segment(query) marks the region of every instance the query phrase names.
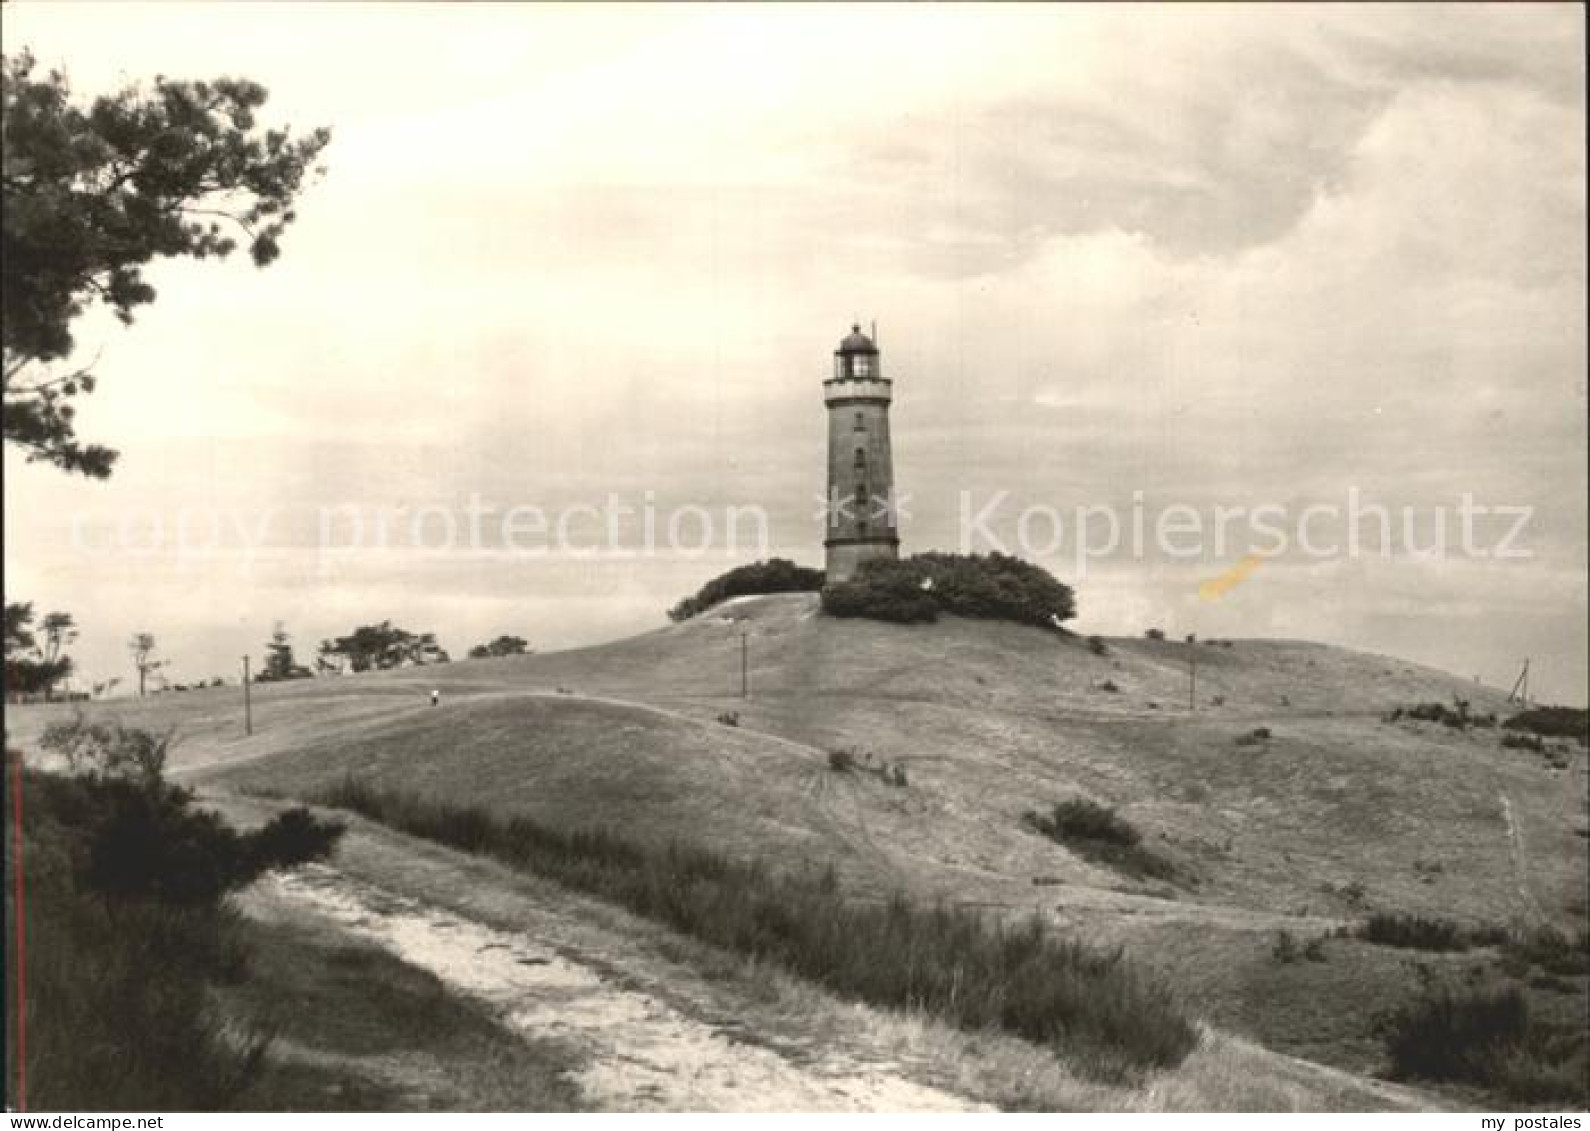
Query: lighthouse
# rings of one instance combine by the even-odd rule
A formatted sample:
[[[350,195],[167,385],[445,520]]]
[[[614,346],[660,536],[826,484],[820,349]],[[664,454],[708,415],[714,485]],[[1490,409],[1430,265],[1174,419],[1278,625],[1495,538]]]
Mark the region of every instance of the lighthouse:
[[[829,430],[825,541],[827,582],[850,580],[864,561],[898,558],[898,537],[888,413],[892,397],[890,380],[882,374],[880,353],[875,343],[856,324],[834,353],[834,374],[823,383]]]

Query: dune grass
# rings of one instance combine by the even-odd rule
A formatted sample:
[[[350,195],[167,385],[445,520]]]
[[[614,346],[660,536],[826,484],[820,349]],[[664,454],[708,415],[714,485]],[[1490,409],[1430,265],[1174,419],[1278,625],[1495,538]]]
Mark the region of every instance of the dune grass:
[[[269,1034],[231,1025],[212,1008],[211,987],[241,981],[248,976],[248,937],[244,922],[222,897],[175,902],[95,888],[85,879],[95,843],[114,814],[102,786],[27,769],[20,777],[28,805],[22,831],[26,902],[26,1104],[34,1110],[220,1110],[234,1105],[260,1072]],[[7,1066],[16,1066],[20,1045],[14,1010],[7,1008]],[[12,808],[5,806],[6,876],[14,869]],[[6,963],[6,1002],[18,1002],[15,963]],[[6,924],[17,923],[12,884],[4,885]],[[7,1100],[17,1102],[18,1073],[6,1073]],[[198,859],[204,850],[190,837],[185,846],[189,860]]]
[[[114,906],[88,895],[39,883],[29,890],[26,925],[28,940],[26,1103],[31,1110],[223,1110],[236,1106],[259,1072],[268,1043],[267,1033],[230,1026],[210,1005],[210,986],[246,977],[247,936],[243,925],[231,910],[211,906],[171,907],[145,902]],[[7,1065],[17,1065],[16,1031],[10,1008],[7,1012]],[[7,964],[7,1002],[17,1001],[13,969]],[[16,1075],[7,1072],[7,1101],[15,1102]],[[14,909],[7,894],[7,922],[13,922]]]
[[[1581,927],[1573,937],[1551,925],[1540,925],[1529,931],[1508,939],[1503,945],[1503,954],[1516,965],[1526,969],[1532,965],[1550,974],[1561,976],[1590,976],[1590,933]]]
[[[7,877],[21,869],[17,884],[5,887],[5,920],[25,931],[26,993],[16,964],[6,964],[6,998],[21,1010],[7,1010],[6,1040],[8,1101],[45,1109],[214,1110],[242,1104],[264,1061],[270,1034],[219,1015],[213,1000],[215,988],[245,982],[249,974],[249,933],[230,897],[267,871],[329,856],[344,827],[319,821],[301,807],[278,815],[257,831],[239,833],[214,813],[193,806],[193,794],[162,777],[169,738],[138,729],[89,723],[80,714],[48,730],[43,745],[63,755],[72,774],[37,771],[17,762],[8,769],[5,841]],[[26,797],[26,817],[13,825]]]
[[[1196,1033],[1165,987],[1130,965],[1119,952],[1104,952],[1050,935],[1037,918],[1015,927],[992,922],[973,910],[945,905],[919,906],[898,895],[879,903],[846,898],[833,871],[772,871],[760,862],[741,862],[717,853],[674,843],[660,849],[639,845],[604,829],[561,831],[522,817],[500,818],[479,807],[456,805],[349,779],[325,792],[319,799],[415,835],[492,857],[613,902],[698,939],[779,967],[855,1001],[922,1012],[968,1030],[1002,1030],[1053,1048],[1083,1071],[1099,1079],[1124,1079],[1180,1063],[1196,1044]]]
[[[1358,925],[1354,933],[1366,941],[1384,946],[1438,952],[1464,952],[1473,947],[1497,947],[1508,967],[1516,973],[1522,973],[1533,967],[1554,975],[1581,976],[1590,974],[1590,934],[1581,929],[1572,937],[1553,925],[1541,923],[1527,930],[1496,925],[1466,927],[1447,919],[1395,912],[1377,912]]]

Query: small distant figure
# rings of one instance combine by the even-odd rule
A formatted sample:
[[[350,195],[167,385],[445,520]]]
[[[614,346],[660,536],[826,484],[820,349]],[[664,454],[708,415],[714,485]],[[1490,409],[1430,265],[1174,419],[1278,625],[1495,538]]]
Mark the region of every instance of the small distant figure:
[[[434,688],[430,693],[430,704],[434,707],[439,705],[440,697],[440,691]]]

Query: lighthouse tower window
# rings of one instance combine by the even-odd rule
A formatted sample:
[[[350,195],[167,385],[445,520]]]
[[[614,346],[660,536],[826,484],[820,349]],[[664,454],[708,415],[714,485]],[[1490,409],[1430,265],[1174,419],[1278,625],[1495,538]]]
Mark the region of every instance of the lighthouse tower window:
[[[859,471],[864,471],[866,467],[866,453],[864,448],[859,447],[855,449],[854,458],[854,467]]]
[[[853,429],[858,432],[865,431],[864,414],[857,411],[854,415],[854,422]]]
[[[869,377],[872,372],[872,358],[867,355],[857,355],[852,358],[851,371],[852,377],[861,378]]]

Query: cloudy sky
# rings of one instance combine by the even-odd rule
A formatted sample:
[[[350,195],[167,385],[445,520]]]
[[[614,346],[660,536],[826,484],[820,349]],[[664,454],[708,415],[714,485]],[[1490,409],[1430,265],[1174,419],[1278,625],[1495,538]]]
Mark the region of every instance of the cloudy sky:
[[[128,634],[153,631],[180,680],[232,672],[281,619],[302,645],[376,618],[436,632],[454,652],[503,631],[552,649],[654,628],[670,602],[755,549],[725,546],[724,507],[761,506],[769,517],[769,551],[819,565],[824,426],[820,384],[851,321],[875,322],[897,397],[893,415],[906,547],[1023,551],[1078,587],[1081,631],[1305,637],[1392,653],[1507,685],[1528,655],[1544,695],[1586,700],[1586,344],[1584,23],[1577,7],[1080,7],[164,6],[10,3],[4,45],[63,68],[83,95],[153,76],[247,75],[269,87],[271,122],[334,128],[325,177],[305,194],[277,265],[168,263],[152,272],[161,297],[129,329],[89,318],[77,335],[103,382],[81,410],[81,431],[123,450],[114,479],[98,484],[5,458],[7,596],[78,614],[80,661],[93,678],[125,673]],[[1239,520],[1226,544],[1101,554],[1079,570],[1071,518],[1079,506],[1165,511],[1346,505],[1349,490],[1393,516],[1389,553],[1276,551],[1216,600],[1199,588],[1253,550]],[[718,523],[710,551],[644,549],[642,515],[622,517],[613,553],[597,506],[619,505]],[[496,524],[515,505],[571,517],[569,547],[511,553]],[[1461,500],[1512,509],[1476,519],[1472,554],[1456,543]],[[475,506],[484,517],[484,545],[438,548]],[[1325,516],[1313,543],[1344,542],[1345,523]],[[1446,552],[1417,554],[1445,522]],[[389,545],[374,546],[376,514],[388,514]]]

